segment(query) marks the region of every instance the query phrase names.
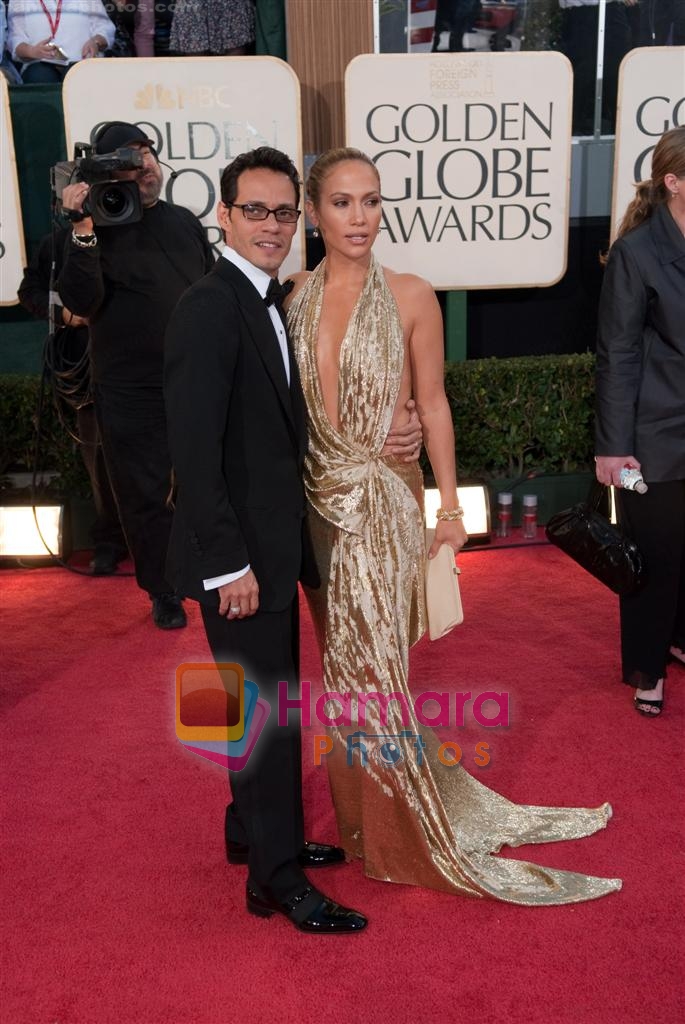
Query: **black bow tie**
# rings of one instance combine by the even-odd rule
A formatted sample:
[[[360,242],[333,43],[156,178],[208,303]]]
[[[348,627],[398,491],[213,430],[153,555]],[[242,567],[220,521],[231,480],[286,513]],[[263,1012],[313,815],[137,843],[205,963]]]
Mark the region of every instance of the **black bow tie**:
[[[294,281],[289,280],[282,284],[275,278],[271,278],[265,297],[265,301],[268,307],[273,304],[280,308],[283,304],[284,299],[294,287]]]

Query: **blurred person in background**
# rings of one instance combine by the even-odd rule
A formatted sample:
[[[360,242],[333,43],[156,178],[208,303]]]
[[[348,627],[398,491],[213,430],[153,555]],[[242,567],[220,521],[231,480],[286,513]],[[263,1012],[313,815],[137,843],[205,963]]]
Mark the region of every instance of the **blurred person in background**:
[[[661,714],[667,660],[685,663],[685,126],[667,131],[658,142],[652,155],[652,177],[636,185],[636,196],[627,209],[609,254],[600,300],[597,352],[596,474],[600,484],[615,485],[618,516],[625,533],[635,541],[646,563],[647,583],[640,591],[619,599],[623,682],[635,688],[635,710],[651,718]],[[639,468],[649,489],[643,494],[621,489],[620,476],[623,467]]]
[[[17,84],[21,83],[21,79],[17,70],[9,58],[9,54],[6,50],[7,27],[6,10],[6,4],[3,2],[0,6],[0,72],[7,80],[9,84]]]
[[[171,24],[174,7],[174,0],[110,0],[104,4],[116,26],[117,33],[112,55],[116,56],[141,57],[168,56]]]
[[[449,38],[447,50],[451,52],[464,52],[464,35],[472,28],[473,22],[480,7],[480,0],[437,0],[435,25],[432,52],[437,52],[439,48],[441,35],[444,31],[449,33]]]
[[[101,0],[10,0],[8,8],[8,46],[13,60],[20,64],[21,80],[28,84],[61,83],[69,68],[78,61],[103,55],[114,40],[115,28],[105,9]]]
[[[559,0],[562,15],[561,26],[561,50],[571,62],[574,74],[573,93],[573,134],[593,135],[597,68],[599,9],[598,0]],[[618,72],[621,61],[631,47],[631,28],[627,8],[635,6],[638,0],[607,0],[605,12],[604,61],[602,90],[601,133],[613,133],[616,117]]]
[[[170,50],[179,55],[192,56],[244,55],[251,51],[255,37],[255,6],[253,0],[206,0],[202,5],[192,0],[176,0],[171,28]]]
[[[629,9],[634,46],[685,45],[685,0],[638,0],[637,5]]]

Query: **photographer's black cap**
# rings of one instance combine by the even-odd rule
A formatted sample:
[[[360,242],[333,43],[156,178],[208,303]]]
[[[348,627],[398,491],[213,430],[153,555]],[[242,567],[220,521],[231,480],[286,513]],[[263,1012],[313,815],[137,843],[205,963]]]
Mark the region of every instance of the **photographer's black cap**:
[[[95,154],[102,155],[111,153],[120,148],[124,148],[133,144],[145,145],[154,151],[154,143],[140,128],[133,124],[119,121],[113,121],[105,124],[98,130],[94,140]]]

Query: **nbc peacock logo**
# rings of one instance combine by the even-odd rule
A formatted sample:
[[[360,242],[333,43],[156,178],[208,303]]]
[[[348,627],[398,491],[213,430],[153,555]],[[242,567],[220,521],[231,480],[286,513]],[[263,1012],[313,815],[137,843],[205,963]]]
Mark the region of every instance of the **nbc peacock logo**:
[[[257,685],[249,680],[245,680],[242,666],[235,663],[184,663],[176,669],[176,736],[187,750],[224,768],[239,771],[244,768],[255,746],[270,713],[270,704],[260,697]]]

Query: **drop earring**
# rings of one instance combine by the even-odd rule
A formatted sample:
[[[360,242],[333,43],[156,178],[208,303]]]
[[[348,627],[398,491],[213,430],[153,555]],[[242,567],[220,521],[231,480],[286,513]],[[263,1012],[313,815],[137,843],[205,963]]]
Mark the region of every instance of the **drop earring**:
[[[319,232],[318,227],[314,227],[312,233],[312,237],[315,238],[319,238]]]

